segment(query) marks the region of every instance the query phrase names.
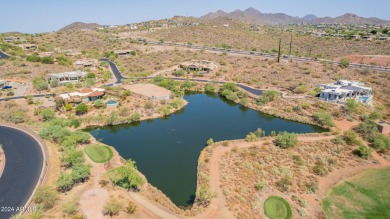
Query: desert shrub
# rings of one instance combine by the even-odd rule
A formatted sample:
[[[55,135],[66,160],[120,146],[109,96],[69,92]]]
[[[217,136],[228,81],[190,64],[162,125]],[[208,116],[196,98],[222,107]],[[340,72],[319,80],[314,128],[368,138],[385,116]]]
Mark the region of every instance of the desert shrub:
[[[382,118],[382,114],[381,113],[377,111],[374,111],[370,113],[369,118],[374,120],[381,119]]]
[[[257,137],[262,138],[260,137],[265,137],[266,136],[265,131],[260,128],[258,128],[254,133]]]
[[[366,159],[367,159],[371,156],[372,150],[372,149],[367,147],[363,145],[360,145],[358,149],[354,150],[354,154],[355,154],[360,157]]]
[[[140,121],[141,116],[140,115],[140,114],[136,112],[134,113],[133,114],[131,118],[132,123],[133,122],[137,122]]]
[[[269,91],[264,91],[262,95],[258,98],[257,103],[259,105],[263,105],[273,101],[280,96],[280,93],[278,91],[268,90]]]
[[[379,133],[379,131],[375,122],[371,120],[366,120],[358,125],[354,130],[358,133],[365,139],[370,142],[371,142],[376,138]]]
[[[48,90],[48,84],[43,78],[38,76],[34,78],[32,84],[33,82],[33,86],[35,90],[40,91],[44,90]]]
[[[186,71],[182,69],[178,69],[174,71],[173,74],[173,75],[177,77],[184,76],[186,73]]]
[[[44,64],[53,64],[54,62],[53,58],[49,57],[43,57],[42,59],[41,57],[41,62]]]
[[[154,106],[153,107],[153,102],[151,101],[146,101],[144,105],[144,108],[148,110],[153,108]]]
[[[320,111],[322,112],[317,112],[313,113],[313,117],[315,121],[319,123],[320,125],[329,126],[333,126],[335,125],[333,120],[333,116],[330,114],[324,111]]]
[[[213,144],[214,144],[214,142],[213,138],[210,138],[207,142],[208,147],[209,146]]]
[[[73,180],[71,175],[67,173],[62,173],[58,179],[57,178],[56,184],[57,190],[61,192],[65,192],[70,190],[73,186],[74,185]]]
[[[75,109],[77,114],[84,114],[88,112],[88,107],[85,103],[81,103],[77,105]]]
[[[63,204],[62,207],[62,212],[65,214],[69,216],[74,215],[78,212],[78,208],[79,204],[75,201],[74,200]]]
[[[90,167],[84,164],[80,163],[81,164],[74,165],[72,169],[71,176],[74,183],[77,183],[84,182],[89,178],[90,172]]]
[[[301,85],[300,85],[294,88],[293,92],[299,94],[300,94],[304,93],[308,91],[308,89],[307,85],[303,85],[305,84]]]
[[[345,68],[347,68],[350,64],[350,63],[349,59],[345,58],[341,59],[340,63],[340,67]]]
[[[68,168],[75,166],[84,162],[84,156],[82,151],[74,149],[70,149],[72,150],[68,150],[64,151],[60,157],[60,158],[62,165]]]
[[[297,135],[293,133],[283,132],[281,133],[279,133],[276,140],[276,145],[282,148],[290,148],[296,146],[298,142]]]
[[[116,199],[110,198],[105,204],[103,208],[103,214],[105,215],[109,215],[111,217],[115,215],[119,214],[119,213],[122,208],[122,204]]]
[[[359,143],[358,137],[357,133],[351,130],[348,130],[343,133],[343,140],[347,143],[345,144],[351,145],[355,145]]]
[[[71,111],[72,109],[72,105],[70,104],[66,104],[65,107],[66,112],[67,111]]]
[[[187,78],[181,85],[180,87],[184,89],[190,89],[196,85],[196,82],[192,82]]]
[[[325,165],[321,160],[317,160],[315,163],[315,166],[313,167],[313,171],[316,175],[323,176],[327,175],[328,171]]]
[[[135,162],[131,160],[128,160],[125,166],[122,166],[112,170],[112,171],[108,172],[108,177],[111,182],[115,185],[119,186],[126,189],[132,189],[137,190],[140,186],[144,184],[144,180],[141,178],[136,170]]]
[[[381,153],[383,153],[390,149],[390,139],[385,136],[382,134],[378,134],[377,136],[372,142],[371,146],[377,151]]]
[[[355,100],[351,99],[347,99],[346,102],[346,103],[344,107],[345,110],[350,113],[357,113],[359,110],[359,102],[358,104]]]
[[[251,132],[245,137],[247,138],[245,138],[247,142],[253,142],[257,140],[258,138],[258,137],[255,133]]]
[[[104,104],[103,100],[99,99],[97,101],[96,99],[93,103],[96,108],[100,108],[104,106]]]
[[[40,206],[41,207],[45,210],[51,209],[55,204],[58,196],[58,193],[52,187],[48,186],[42,186],[38,188],[35,194],[33,199],[35,203],[39,204]]]
[[[137,207],[135,203],[131,201],[129,201],[127,205],[124,210],[125,210],[126,213],[130,214],[134,214],[136,211]]]
[[[292,184],[292,182],[290,178],[291,177],[286,176],[282,177],[280,180],[279,179],[276,183],[277,188],[282,192],[286,192],[290,191],[290,188]]]
[[[210,204],[212,198],[214,198],[216,194],[210,191],[208,187],[204,186],[199,186],[201,187],[197,189],[196,193],[196,197],[195,202],[206,207],[207,206]]]
[[[265,181],[260,181],[255,184],[255,188],[258,192],[259,191],[263,190],[266,184]]]
[[[215,83],[210,82],[206,84],[205,88],[205,92],[214,93],[216,89],[216,87]]]
[[[55,112],[51,109],[46,109],[42,110],[40,114],[41,114],[43,120],[46,121],[54,119],[55,115]]]

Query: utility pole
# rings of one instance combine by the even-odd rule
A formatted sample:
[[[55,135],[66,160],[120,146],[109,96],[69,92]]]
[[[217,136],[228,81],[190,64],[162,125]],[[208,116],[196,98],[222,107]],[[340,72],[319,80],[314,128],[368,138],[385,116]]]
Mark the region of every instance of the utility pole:
[[[281,37],[279,40],[279,46],[278,53],[278,57],[277,60],[279,64],[280,62],[281,48]]]
[[[291,32],[290,45],[289,52],[289,56],[291,56],[292,48],[292,34]]]

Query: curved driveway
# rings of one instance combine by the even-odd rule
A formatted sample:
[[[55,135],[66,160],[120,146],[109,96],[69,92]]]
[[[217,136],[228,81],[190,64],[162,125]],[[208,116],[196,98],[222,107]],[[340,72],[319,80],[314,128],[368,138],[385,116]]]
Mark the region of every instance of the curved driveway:
[[[6,163],[3,174],[1,175],[0,182],[0,218],[7,218],[20,212],[17,212],[17,207],[22,207],[26,205],[38,182],[43,168],[43,159],[44,161],[43,153],[39,144],[33,137],[22,131],[12,128],[0,126],[0,144],[2,144],[6,159]],[[5,206],[9,209],[4,209]],[[6,212],[3,210],[9,210]]]

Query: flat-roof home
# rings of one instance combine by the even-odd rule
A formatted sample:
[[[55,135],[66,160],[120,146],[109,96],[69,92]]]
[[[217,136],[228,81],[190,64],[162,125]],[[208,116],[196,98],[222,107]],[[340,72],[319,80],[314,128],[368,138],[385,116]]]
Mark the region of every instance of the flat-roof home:
[[[19,44],[18,46],[22,48],[24,50],[36,50],[38,47],[34,44]]]
[[[389,41],[390,39],[390,37],[378,37],[378,40],[387,41]]]
[[[7,83],[8,82],[4,80],[0,80],[0,88],[3,88]]]
[[[99,62],[95,59],[79,59],[81,60],[77,60],[73,63],[74,67],[79,68],[96,68],[96,67],[98,63]]]
[[[48,74],[48,81],[56,80],[60,83],[64,84],[65,83],[75,83],[86,76],[87,74],[86,72],[76,71],[72,71],[74,72],[70,72],[56,73]]]
[[[131,55],[132,50],[116,50],[115,49],[114,54],[117,54],[119,56],[126,56]]]
[[[390,133],[390,123],[386,121],[378,121],[377,123],[379,132],[380,132],[385,135],[389,135]]]
[[[26,43],[28,41],[23,38],[19,37],[15,37],[11,36],[12,37],[7,37],[3,38],[3,41],[7,43],[15,42],[18,41],[22,43]]]
[[[82,103],[80,102],[86,103],[100,99],[105,95],[105,89],[99,88],[89,88],[85,89],[82,89],[78,92],[67,93],[61,94],[59,96],[64,102],[66,104],[77,104]]]
[[[356,39],[360,39],[362,37],[359,35],[351,35],[351,38]]]
[[[195,71],[199,71],[207,73],[217,68],[217,64],[216,66],[213,62],[205,60],[191,60],[193,61],[185,62],[179,65],[179,67],[185,70]]]
[[[364,86],[364,83],[356,81],[344,80],[340,80],[335,83],[318,85],[316,86],[325,89],[320,92],[319,99],[324,101],[336,103],[341,103],[341,104],[345,103],[347,99],[353,99],[357,102],[365,103],[366,104],[370,104],[372,100],[372,88]]]
[[[362,36],[362,39],[370,41],[373,40],[373,37],[369,35],[364,35],[366,36]]]

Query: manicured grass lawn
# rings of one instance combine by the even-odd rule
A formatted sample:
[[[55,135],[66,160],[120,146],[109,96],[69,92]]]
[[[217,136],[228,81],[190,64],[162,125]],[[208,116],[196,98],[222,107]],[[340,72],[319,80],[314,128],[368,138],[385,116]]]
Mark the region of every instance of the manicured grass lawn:
[[[356,177],[351,180],[333,188],[328,195],[323,201],[323,210],[329,218],[381,218],[390,218],[390,168],[384,168],[386,169],[369,170]]]
[[[290,206],[286,200],[280,197],[274,196],[270,196],[266,201],[264,205],[264,210],[266,215],[271,219],[290,219],[292,216],[292,211]]]
[[[91,160],[97,163],[103,163],[109,161],[113,156],[113,152],[111,148],[107,146],[97,145],[90,145],[86,147],[85,148],[84,150],[85,152]]]

